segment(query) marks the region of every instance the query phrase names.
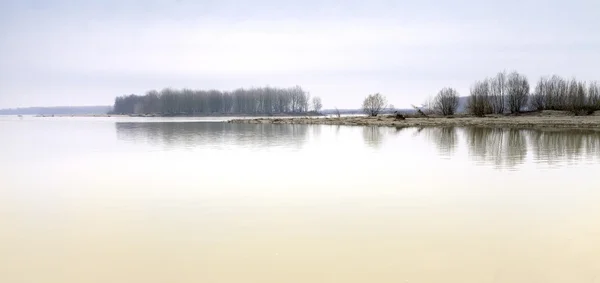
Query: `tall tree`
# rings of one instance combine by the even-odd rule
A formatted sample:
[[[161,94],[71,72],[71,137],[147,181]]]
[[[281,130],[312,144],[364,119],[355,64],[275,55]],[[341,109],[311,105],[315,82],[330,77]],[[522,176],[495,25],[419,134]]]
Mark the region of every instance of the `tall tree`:
[[[506,108],[506,104],[507,80],[507,76],[506,71],[499,72],[495,77],[490,79],[490,94],[489,92],[490,100],[490,104],[493,113],[500,114],[504,113]]]
[[[478,116],[483,116],[492,113],[492,108],[490,102],[489,96],[490,90],[490,84],[488,78],[487,80],[476,82],[471,88],[471,94],[469,98],[467,108],[469,112],[473,115]]]
[[[509,111],[512,113],[519,113],[527,104],[529,97],[529,85],[528,81],[526,77],[516,72],[512,72],[508,77],[506,85],[506,92]]]

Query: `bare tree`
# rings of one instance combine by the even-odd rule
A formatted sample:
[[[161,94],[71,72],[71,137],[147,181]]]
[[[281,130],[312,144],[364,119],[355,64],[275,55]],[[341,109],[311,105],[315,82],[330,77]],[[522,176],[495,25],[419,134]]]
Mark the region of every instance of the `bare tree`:
[[[538,81],[538,82],[536,86],[534,94],[530,97],[530,107],[535,110],[540,111],[545,110],[547,106],[548,88],[548,79],[544,77]]]
[[[546,109],[553,110],[566,110],[567,104],[567,98],[568,84],[566,80],[558,76],[554,75],[546,81]]]
[[[310,105],[312,100],[311,97],[310,93],[306,93],[305,97],[304,95],[303,106],[303,111],[301,112],[308,112],[309,110]]]
[[[600,110],[600,85],[599,83],[594,81],[590,83],[588,93],[589,97],[588,98],[588,104],[591,106],[594,111]]]
[[[322,105],[321,98],[316,96],[312,98],[312,107],[315,112],[320,112],[322,108]]]
[[[451,88],[444,88],[439,92],[434,99],[433,106],[434,111],[437,113],[445,116],[450,115],[454,115],[458,107],[459,101],[459,94],[455,89]]]
[[[527,104],[529,97],[529,85],[528,81],[526,77],[516,72],[512,72],[508,76],[506,84],[506,92],[509,111],[512,113],[519,113]]]
[[[471,94],[468,101],[467,108],[469,112],[473,115],[481,117],[487,114],[492,113],[492,107],[490,103],[490,84],[488,79],[483,81],[477,82],[472,86],[470,90]]]
[[[337,118],[341,118],[341,114],[338,108],[336,106],[335,111],[335,113],[337,117]]]
[[[506,70],[502,72],[498,73],[495,77],[490,79],[489,84],[490,91],[489,94],[490,104],[493,113],[499,114],[503,114],[505,112],[506,104],[506,100],[505,100],[507,89],[507,77]]]
[[[371,116],[376,116],[381,113],[381,111],[385,108],[387,103],[387,99],[382,95],[380,93],[376,93],[374,94],[368,95],[364,100],[362,106],[363,112],[368,115]]]
[[[588,90],[583,82],[579,82],[575,79],[573,79],[568,83],[567,100],[567,109],[576,115],[580,115],[586,113],[591,110],[587,108],[588,97],[587,90]]]

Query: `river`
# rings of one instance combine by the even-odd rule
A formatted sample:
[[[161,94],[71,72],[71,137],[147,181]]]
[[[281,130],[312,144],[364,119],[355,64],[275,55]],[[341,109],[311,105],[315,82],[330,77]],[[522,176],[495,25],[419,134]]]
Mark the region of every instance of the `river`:
[[[545,282],[600,282],[600,131],[473,128],[389,128],[310,125],[263,125],[222,123],[222,119],[110,118],[70,118],[0,117],[0,282],[144,282],[347,282]]]

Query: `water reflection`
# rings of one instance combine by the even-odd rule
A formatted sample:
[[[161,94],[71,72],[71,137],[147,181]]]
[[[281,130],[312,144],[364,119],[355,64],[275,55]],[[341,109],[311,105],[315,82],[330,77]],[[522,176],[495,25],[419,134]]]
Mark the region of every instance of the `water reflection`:
[[[506,167],[511,168],[517,165],[524,163],[527,156],[527,142],[523,131],[517,129],[483,128],[470,127],[464,129],[464,133],[469,151],[469,156],[479,163],[492,164],[498,167]]]
[[[457,131],[455,127],[442,127],[440,128],[421,128],[417,130],[417,133],[422,133],[426,135],[436,146],[440,155],[444,157],[448,157],[452,156],[458,144],[458,135]]]
[[[365,126],[362,130],[363,139],[366,145],[376,148],[380,147],[383,141],[384,136],[383,131],[381,127],[373,126]]]
[[[406,131],[415,138],[424,137],[437,149],[437,156],[448,159],[462,156],[458,151],[465,150],[469,159],[480,165],[490,165],[495,167],[512,169],[533,161],[544,164],[555,165],[600,159],[600,131],[588,130],[564,130],[548,129],[544,130],[473,127],[458,128],[452,127],[439,127],[413,128],[361,127],[361,131],[364,144],[374,150],[388,150],[386,140],[404,136],[400,132]],[[226,123],[197,122],[177,123],[167,122],[141,123],[120,122],[115,124],[117,139],[137,143],[145,143],[173,148],[201,148],[224,149],[234,146],[265,150],[276,148],[300,149],[311,139],[324,136],[329,130],[317,125],[230,124]],[[338,126],[330,130],[337,134],[344,132],[344,127]],[[388,146],[398,146],[394,142]]]
[[[260,124],[238,124],[203,122],[171,123],[173,122],[135,123],[115,123],[117,139],[133,142],[140,142],[176,148],[183,147],[187,148],[206,147],[221,149],[231,146],[239,146],[248,148],[265,149],[276,147],[293,148],[297,149],[302,147],[308,138],[308,125],[282,125]],[[318,135],[318,130],[313,133]]]
[[[396,128],[373,126],[362,126],[362,134],[364,143],[368,146],[375,149],[380,148],[384,141],[387,136],[397,134],[407,128],[403,128],[405,127],[400,128]],[[337,130],[339,132],[339,125]]]
[[[528,131],[531,144],[533,148],[534,156],[535,160],[554,164],[563,161],[571,162],[581,160],[589,160],[595,158],[600,158],[600,131],[588,130],[547,130],[543,131]]]
[[[556,164],[600,158],[600,131],[588,130],[549,130],[513,129],[466,127],[459,131],[454,128],[420,128],[415,131],[415,135],[423,135],[437,147],[440,156],[447,157],[453,156],[456,149],[460,144],[459,137],[463,138],[467,148],[469,157],[477,163],[483,165],[492,165],[498,168],[514,168],[527,162],[528,157],[533,159],[539,163]]]

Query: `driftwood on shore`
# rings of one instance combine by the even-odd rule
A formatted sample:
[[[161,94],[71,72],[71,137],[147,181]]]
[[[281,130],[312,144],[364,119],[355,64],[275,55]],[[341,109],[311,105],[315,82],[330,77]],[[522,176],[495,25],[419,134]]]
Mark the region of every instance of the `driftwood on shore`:
[[[398,120],[404,120],[407,118],[403,117],[405,116],[401,114],[396,111],[394,114],[395,115],[395,119]]]

